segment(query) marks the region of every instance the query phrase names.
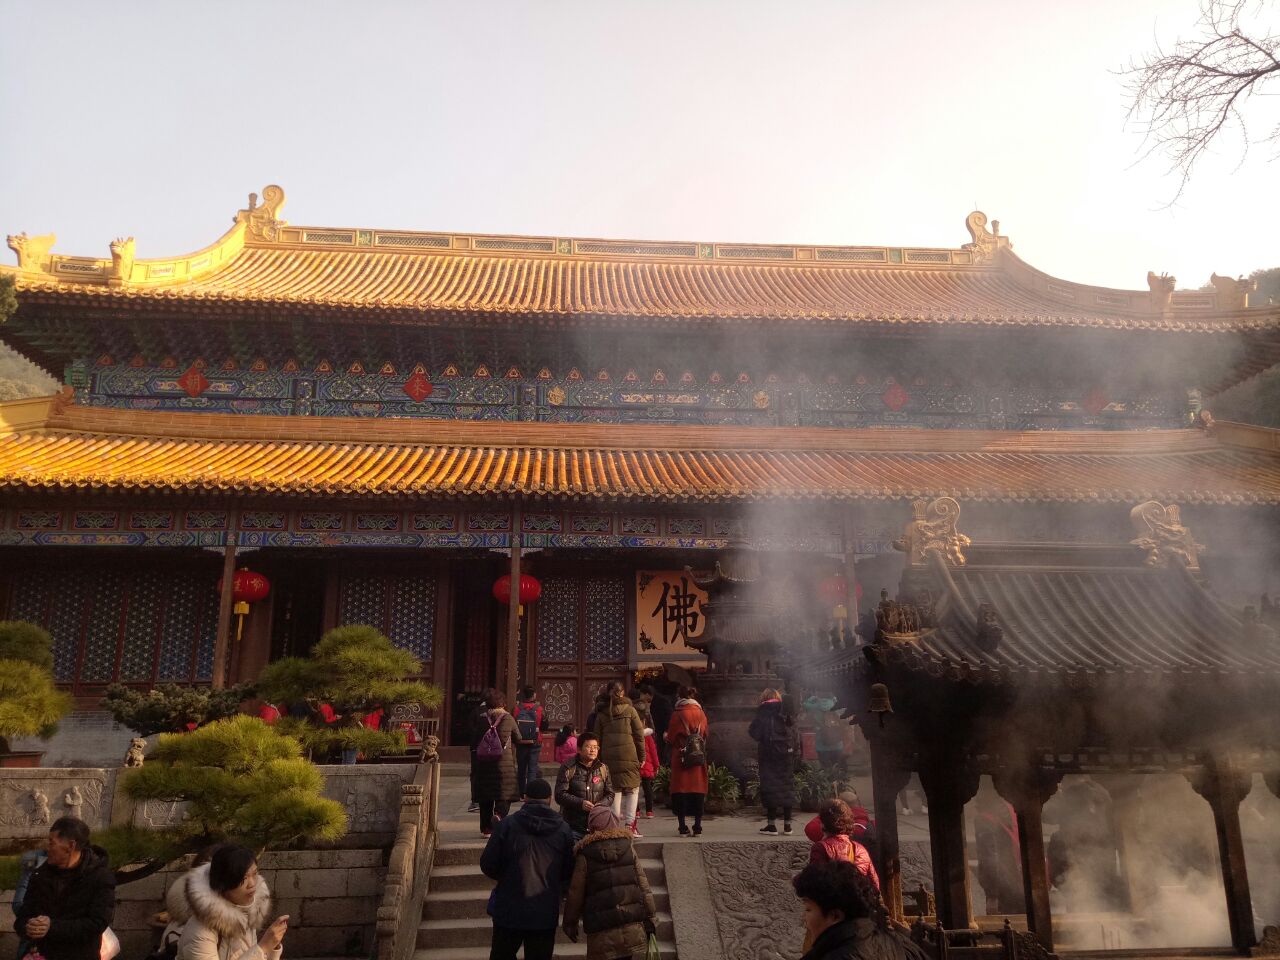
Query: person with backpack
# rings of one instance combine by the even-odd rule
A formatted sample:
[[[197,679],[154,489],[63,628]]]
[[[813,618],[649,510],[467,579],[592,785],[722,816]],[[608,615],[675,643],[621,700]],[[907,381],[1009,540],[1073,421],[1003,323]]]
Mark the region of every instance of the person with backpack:
[[[783,834],[792,835],[792,811],[796,802],[794,781],[796,750],[796,740],[793,717],[786,711],[779,690],[768,688],[763,691],[755,716],[747,733],[758,744],[758,766],[761,802],[765,809],[767,823],[759,832],[775,835],[779,832],[776,823],[779,810],[783,818]]]
[[[486,909],[493,923],[489,960],[515,960],[519,948],[523,947],[525,960],[551,960],[562,900],[574,867],[574,835],[564,819],[550,808],[551,786],[544,780],[536,778],[528,782],[522,808],[496,825],[479,860],[482,873],[497,882]]]
[[[697,699],[699,693],[695,687],[686,686],[681,689],[664,738],[670,747],[670,789],[672,808],[677,817],[680,836],[700,836],[702,832],[702,818],[708,786],[706,743],[709,731],[707,718]],[[692,832],[687,823],[688,818],[693,820]]]
[[[634,831],[640,784],[640,770],[645,760],[644,725],[631,700],[626,696],[622,683],[616,680],[609,683],[606,692],[609,698],[608,705],[596,713],[594,730],[601,739],[601,758],[611,771],[615,793],[612,809],[624,828]]]
[[[475,728],[475,795],[479,806],[481,835],[490,837],[495,816],[500,819],[508,814],[512,802],[519,799],[515,745],[519,737],[517,722],[507,710],[505,694],[496,690],[489,690],[485,703],[486,708]]]
[[[531,686],[524,686],[520,692],[520,699],[516,706],[514,714],[519,733],[517,748],[517,780],[519,792],[523,796],[525,788],[530,781],[541,778],[539,759],[541,748],[541,733],[544,727],[544,714],[542,706],[537,702],[535,689]]]
[[[612,806],[615,793],[608,767],[599,759],[599,737],[588,731],[579,737],[577,754],[561,766],[558,772],[554,794],[562,815],[574,833],[575,837],[580,838],[586,834],[589,814],[596,806]]]

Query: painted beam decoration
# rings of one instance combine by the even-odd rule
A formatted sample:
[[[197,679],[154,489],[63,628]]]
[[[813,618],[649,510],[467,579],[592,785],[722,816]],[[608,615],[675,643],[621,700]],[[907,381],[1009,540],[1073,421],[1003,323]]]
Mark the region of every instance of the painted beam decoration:
[[[661,571],[643,570],[636,572],[636,640],[632,658],[638,663],[673,663],[683,666],[700,668],[706,665],[706,656],[689,646],[688,639],[700,637],[705,627],[705,616],[702,609],[708,595],[696,585],[690,575],[683,571]]]

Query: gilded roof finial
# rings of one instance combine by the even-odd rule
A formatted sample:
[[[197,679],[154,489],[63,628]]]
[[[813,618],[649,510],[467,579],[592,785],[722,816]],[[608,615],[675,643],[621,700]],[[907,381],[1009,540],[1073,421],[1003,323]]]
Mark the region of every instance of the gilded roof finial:
[[[1147,277],[1151,309],[1155,312],[1163,312],[1169,308],[1176,283],[1176,278],[1170,274],[1164,273],[1156,275],[1153,271],[1149,271]]]
[[[29,236],[24,232],[7,236],[7,244],[17,255],[19,269],[25,272],[47,272],[51,259],[50,249],[56,241],[56,234]]]
[[[130,282],[134,260],[135,241],[133,237],[115,239],[110,245],[112,264],[108,279],[108,283],[113,286],[121,285]]]
[[[1218,276],[1215,271],[1211,276],[1210,281],[1215,289],[1218,310],[1239,310],[1246,309],[1249,304],[1249,294],[1257,290],[1257,281],[1241,276],[1236,280],[1226,276]]]
[[[272,184],[263,188],[261,206],[259,206],[257,194],[250,192],[248,206],[237,213],[235,221],[245,223],[250,239],[271,242],[277,240],[279,228],[287,223],[278,217],[285,200],[284,190],[279,186]]]
[[[1198,555],[1203,546],[1194,541],[1190,531],[1181,523],[1180,508],[1175,504],[1165,505],[1153,500],[1135,506],[1130,513],[1131,522],[1138,536],[1129,543],[1147,551],[1146,565],[1156,567],[1166,567],[1173,563],[1180,563],[1193,572],[1199,570]]]
[[[970,538],[958,532],[957,525],[960,508],[957,501],[950,497],[941,497],[930,502],[922,499],[913,502],[913,518],[906,527],[903,537],[893,543],[894,548],[907,553],[909,563],[916,566],[923,565],[931,553],[938,553],[950,564],[958,566],[966,564],[963,549],[971,544]]]
[[[1008,238],[1000,235],[998,219],[991,221],[992,230],[987,229],[988,219],[985,213],[975,210],[966,217],[966,227],[972,239],[972,243],[964,244],[962,248],[972,253],[972,262],[976,264],[987,263],[993,261],[998,250],[1011,248],[1012,245]]]

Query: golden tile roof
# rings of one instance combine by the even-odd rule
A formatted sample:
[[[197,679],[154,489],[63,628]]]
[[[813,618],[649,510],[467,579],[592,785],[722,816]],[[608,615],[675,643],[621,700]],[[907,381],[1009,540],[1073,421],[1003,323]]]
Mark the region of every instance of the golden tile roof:
[[[273,185],[237,215],[234,227],[210,247],[176,259],[134,260],[132,238],[111,244],[111,258],[70,257],[50,252],[55,237],[9,237],[20,267],[0,267],[15,277],[23,303],[182,305],[208,310],[256,305],[264,309],[343,310],[404,317],[526,316],[545,320],[662,319],[1094,327],[1203,332],[1280,330],[1280,309],[1246,309],[1249,284],[1215,276],[1216,292],[1173,293],[1172,278],[1148,276],[1149,290],[1108,289],[1061,281],[1031,268],[1012,253],[1010,242],[978,211],[966,219],[972,242],[955,249],[599,240],[550,237],[504,237],[289,225],[280,218],[284,192]]]
[[[130,491],[357,497],[457,497],[514,495],[669,501],[737,501],[761,499],[876,499],[933,496],[999,501],[1164,501],[1280,504],[1280,446],[1277,432],[1219,423],[1212,432],[1184,430],[1129,433],[852,430],[700,427],[604,426],[314,418],[116,411],[45,400],[0,404],[0,489],[12,491]]]

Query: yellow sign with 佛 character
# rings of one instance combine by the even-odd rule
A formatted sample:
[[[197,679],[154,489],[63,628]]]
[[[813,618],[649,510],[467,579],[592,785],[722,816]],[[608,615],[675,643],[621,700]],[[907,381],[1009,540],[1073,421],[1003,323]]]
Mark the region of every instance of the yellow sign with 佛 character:
[[[705,656],[687,642],[702,635],[705,625],[703,607],[708,595],[697,586],[686,571],[643,571],[636,572],[636,641],[633,650],[633,660],[638,663],[667,662],[692,667],[705,667]]]

